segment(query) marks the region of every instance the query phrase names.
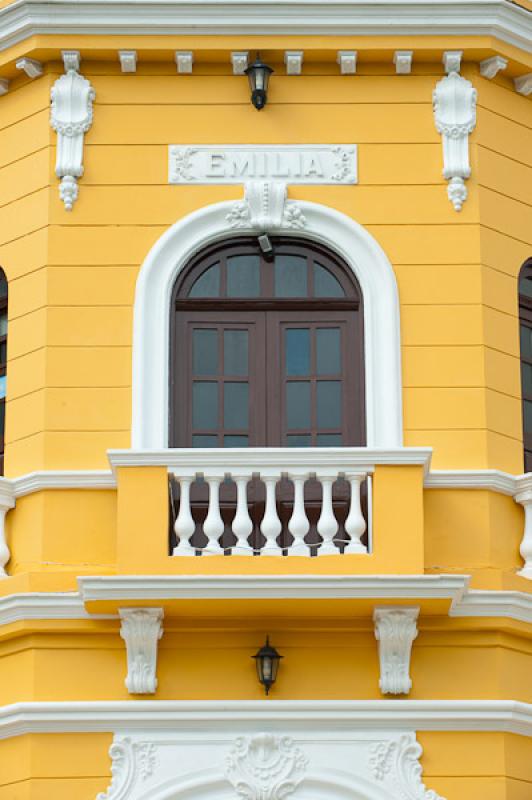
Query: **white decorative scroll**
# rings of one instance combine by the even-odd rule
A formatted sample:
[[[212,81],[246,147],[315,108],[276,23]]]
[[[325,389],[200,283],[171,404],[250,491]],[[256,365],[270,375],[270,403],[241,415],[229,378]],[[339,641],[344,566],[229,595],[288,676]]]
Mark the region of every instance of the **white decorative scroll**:
[[[419,613],[419,607],[378,607],[374,609],[375,636],[379,644],[380,674],[379,686],[383,694],[408,694],[412,686],[410,675],[410,661],[412,644],[418,633],[416,623]]]
[[[207,145],[169,145],[169,184],[241,184],[250,181],[280,181],[292,185],[351,184],[357,183],[357,145]]]
[[[476,106],[477,92],[469,81],[453,70],[437,84],[433,94],[433,106],[436,128],[442,137],[444,166],[443,175],[448,181],[448,196],[456,211],[460,211],[467,197],[465,181],[471,174],[469,159],[469,135],[474,129],[476,122]]]
[[[63,56],[67,71],[54,84],[51,90],[51,126],[57,134],[56,176],[61,178],[60,197],[69,212],[78,196],[77,179],[83,175],[83,154],[84,134],[91,128],[93,117],[93,102],[96,94],[89,81],[80,75],[74,67],[79,61],[79,53],[67,51]]]
[[[5,567],[10,558],[10,553],[5,534],[5,519],[7,512],[15,506],[15,502],[13,492],[9,489],[0,486],[0,580],[7,577]]]
[[[227,221],[230,227],[252,229],[259,231],[269,231],[282,228],[303,229],[306,224],[305,218],[297,202],[287,200],[287,189],[285,183],[273,181],[253,181],[245,184],[245,199],[234,203],[227,215]]]
[[[421,748],[413,732],[402,730],[358,730],[342,721],[339,725],[330,720],[324,724],[310,717],[303,726],[304,716],[295,727],[283,721],[282,711],[278,717],[265,710],[264,714],[269,714],[267,732],[260,732],[262,712],[257,713],[256,725],[242,724],[237,715],[226,721],[196,718],[191,729],[189,717],[185,711],[183,722],[161,730],[125,730],[116,732],[110,749],[112,778],[107,793],[97,795],[97,800],[145,800],[149,798],[167,799],[181,797],[252,800],[303,800],[307,797],[321,797],[330,800],[343,800],[347,797],[386,800],[444,800],[435,791],[427,789],[422,780]]]
[[[156,671],[157,659],[157,644],[163,633],[162,624],[163,610],[159,608],[126,608],[119,610],[121,621],[121,628],[120,635],[125,640],[127,652],[128,673],[125,682],[126,687],[131,694],[154,694],[157,687]]]
[[[519,483],[519,491],[514,495],[514,500],[523,506],[525,513],[525,524],[523,536],[520,548],[520,553],[524,561],[524,565],[517,575],[532,580],[532,476],[527,475],[518,479]]]
[[[226,760],[226,776],[239,796],[248,800],[283,800],[294,792],[304,777],[308,761],[302,752],[288,736],[279,737],[269,733],[262,733],[251,737],[241,737],[236,740]]]

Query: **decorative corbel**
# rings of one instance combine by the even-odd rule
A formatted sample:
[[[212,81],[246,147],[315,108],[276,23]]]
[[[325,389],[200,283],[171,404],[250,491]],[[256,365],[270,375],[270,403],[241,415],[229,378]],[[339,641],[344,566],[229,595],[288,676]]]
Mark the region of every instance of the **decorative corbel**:
[[[525,523],[523,536],[520,547],[520,553],[525,564],[517,574],[532,581],[532,474],[527,474],[517,479],[517,491],[514,497],[515,501],[523,506],[525,514]]]
[[[420,607],[384,606],[374,608],[375,636],[378,642],[380,665],[380,675],[379,686],[382,694],[408,694],[412,686],[410,675],[410,664],[412,643],[418,634],[417,623]]]
[[[448,181],[448,196],[456,211],[460,211],[467,197],[465,181],[471,174],[469,159],[469,135],[474,129],[476,122],[476,105],[477,93],[470,81],[460,76],[457,71],[452,71],[439,81],[433,93],[433,106],[436,128],[442,137],[444,166],[443,175]]]
[[[8,484],[10,483],[0,478],[0,569],[0,579],[7,577],[5,567],[10,558],[10,552],[7,543],[5,532],[5,519],[7,512],[15,506],[15,500],[12,488]]]
[[[307,224],[298,202],[287,200],[287,188],[285,182],[275,181],[250,181],[245,184],[245,200],[234,203],[226,218],[232,228],[245,228],[260,231],[270,231],[282,228],[302,229]]]
[[[498,74],[498,72],[506,69],[508,65],[508,59],[498,55],[480,61],[479,69],[481,76],[491,80]]]
[[[524,96],[529,96],[532,92],[532,73],[528,73],[514,79],[514,84],[516,91]]]
[[[83,175],[83,154],[84,134],[91,128],[93,117],[93,104],[95,92],[89,81],[79,74],[79,53],[75,51],[64,51],[63,56],[66,72],[54,84],[51,90],[51,126],[57,133],[56,175],[61,181],[59,193],[67,211],[71,211],[79,193],[77,179]]]
[[[24,71],[29,78],[34,79],[43,75],[43,67],[42,62],[30,58],[24,57],[16,61],[16,69]]]
[[[0,96],[7,94],[9,87],[10,82],[8,79],[0,78]]]
[[[412,70],[413,51],[394,51],[393,62],[396,68],[396,74],[410,74]]]
[[[357,51],[349,51],[341,50],[337,52],[337,62],[340,67],[340,71],[342,75],[356,74],[357,62]]]
[[[121,621],[121,629],[120,634],[126,643],[128,672],[124,683],[130,694],[151,694],[155,693],[157,686],[156,670],[158,641],[163,633],[162,625],[163,609],[159,608],[126,608],[119,610]]]
[[[231,61],[233,73],[235,75],[244,75],[245,71],[248,66],[249,58],[249,51],[232,51],[231,54]]]

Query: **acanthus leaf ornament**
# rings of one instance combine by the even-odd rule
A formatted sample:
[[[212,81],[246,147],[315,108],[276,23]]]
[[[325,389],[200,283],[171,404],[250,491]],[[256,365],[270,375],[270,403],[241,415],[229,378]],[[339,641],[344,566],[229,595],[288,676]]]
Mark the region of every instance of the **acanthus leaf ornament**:
[[[57,134],[56,176],[61,178],[60,197],[69,212],[78,196],[77,179],[83,175],[83,154],[84,134],[90,129],[93,119],[93,102],[95,98],[95,92],[89,81],[78,73],[75,69],[69,68],[53,85],[51,91],[51,111],[50,124]]]
[[[305,776],[307,764],[307,758],[288,736],[276,736],[272,734],[264,733],[249,737],[238,737],[226,759],[226,776],[238,795],[246,800],[283,800],[293,793]]]
[[[423,770],[420,761],[423,749],[415,737],[415,733],[406,733],[401,736],[397,745],[395,763],[395,783],[398,800],[445,800],[436,791],[427,789],[422,780]]]
[[[375,636],[378,641],[380,668],[379,686],[383,694],[408,694],[412,686],[412,682],[409,674],[412,643],[418,634],[416,621],[419,614],[419,607],[394,606],[374,608]]]
[[[305,227],[306,220],[297,202],[287,200],[287,188],[285,182],[275,181],[250,181],[245,184],[245,200],[235,202],[226,217],[230,226],[234,228],[250,228],[261,232],[284,228],[301,229]]]
[[[125,800],[131,787],[135,780],[135,764],[134,745],[129,737],[121,737],[114,740],[109,749],[109,755],[111,758],[111,782],[106,792],[97,794],[96,800]]]
[[[469,136],[476,126],[476,109],[477,91],[470,82],[455,71],[452,71],[438,82],[433,93],[433,108],[436,128],[442,137],[444,166],[443,175],[449,182],[448,189],[448,197],[456,211],[460,211],[467,197],[465,181],[471,174],[469,159]]]
[[[125,683],[126,687],[131,694],[151,694],[155,693],[157,686],[156,670],[158,641],[163,633],[162,624],[163,610],[159,608],[126,608],[119,610],[121,625],[120,635],[126,641],[128,671]]]

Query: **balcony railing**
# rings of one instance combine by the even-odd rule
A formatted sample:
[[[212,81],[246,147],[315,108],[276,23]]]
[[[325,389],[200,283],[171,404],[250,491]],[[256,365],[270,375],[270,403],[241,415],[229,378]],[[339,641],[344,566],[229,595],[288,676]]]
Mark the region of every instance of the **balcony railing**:
[[[371,519],[371,465],[360,466],[349,459],[348,450],[330,449],[287,450],[283,449],[213,451],[184,451],[179,466],[170,466],[170,553],[177,556],[220,555],[324,556],[345,553],[368,553]]]

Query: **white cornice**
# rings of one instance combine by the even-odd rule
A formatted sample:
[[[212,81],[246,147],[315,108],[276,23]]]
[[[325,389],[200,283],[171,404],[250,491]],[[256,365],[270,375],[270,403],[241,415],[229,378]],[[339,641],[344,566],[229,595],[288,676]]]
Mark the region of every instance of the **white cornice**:
[[[37,491],[48,490],[75,489],[116,489],[116,482],[112,473],[107,470],[87,470],[73,471],[65,470],[63,471],[37,471],[15,478],[10,481],[15,497],[20,497]]]
[[[0,597],[0,626],[22,621],[38,620],[91,619],[115,619],[118,615],[100,615],[90,614],[85,610],[83,602],[78,592],[63,593],[45,592],[29,592],[9,595]]]
[[[146,701],[24,702],[0,707],[0,739],[31,733],[110,732],[117,730],[168,731],[176,733],[186,729],[228,730],[241,732],[248,726],[256,726],[258,721],[274,725],[279,730],[294,730],[311,729],[315,731],[341,726],[358,730],[388,730],[409,729],[419,731],[498,731],[526,735],[532,735],[532,704],[508,700],[389,700],[283,701],[275,700],[253,701]]]
[[[333,575],[186,575],[119,575],[115,576],[79,576],[78,581],[83,602],[103,600],[134,601],[202,599],[324,599],[443,598],[458,600],[467,588],[469,577],[464,575],[363,575],[355,576]]]
[[[532,624],[532,593],[515,591],[479,590],[468,590],[463,596],[452,604],[450,611],[450,616],[457,617],[504,617]]]
[[[226,0],[222,3],[197,0],[18,0],[0,11],[0,49],[5,49],[36,34],[47,34],[182,35],[214,34],[275,35],[411,36],[416,35],[492,36],[528,52],[532,51],[532,15],[521,7],[505,0],[380,0],[375,1],[341,0],[325,3],[319,0]]]
[[[461,471],[441,470],[433,470],[425,477],[424,486],[430,489],[481,489],[494,491],[511,496],[516,492],[517,482],[522,479],[501,471],[488,469],[486,470],[465,470]]]

